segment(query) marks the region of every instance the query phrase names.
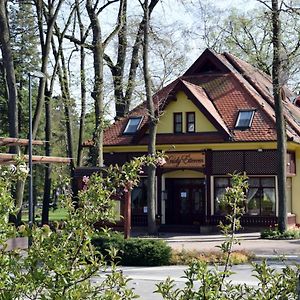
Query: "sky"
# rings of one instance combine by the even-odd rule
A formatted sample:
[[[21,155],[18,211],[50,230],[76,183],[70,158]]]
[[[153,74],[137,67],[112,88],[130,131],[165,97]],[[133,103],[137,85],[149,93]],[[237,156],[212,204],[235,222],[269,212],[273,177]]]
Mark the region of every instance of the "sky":
[[[245,10],[253,8],[254,6],[258,4],[256,0],[162,0],[155,8],[152,14],[152,17],[160,20],[162,27],[168,26],[168,24],[173,24],[177,21],[189,26],[191,30],[195,29],[195,14],[188,10],[184,6],[192,2],[195,3],[194,10],[197,10],[197,1],[206,2],[210,3],[222,9],[228,9],[235,8]],[[186,53],[187,61],[192,63],[201,53],[204,49],[200,43],[199,38],[194,40],[189,38],[188,36],[182,36],[182,32],[178,31],[178,33],[173,33],[172,30],[176,29],[174,25],[170,25],[170,30],[172,33],[172,38],[179,40],[184,44],[189,44],[192,48]],[[132,14],[140,17],[141,13],[140,8],[136,1],[132,2],[128,1],[129,5],[133,5],[131,8],[133,13]],[[107,14],[102,23],[108,22],[109,26],[108,25],[109,31],[114,24],[116,18],[107,18]],[[112,16],[116,15],[116,11],[112,10]],[[180,46],[177,51],[184,51]],[[76,93],[76,98],[80,98]],[[103,25],[104,31],[106,27]],[[74,86],[78,86],[77,82]],[[78,88],[74,90],[78,92]],[[199,17],[197,21],[199,24]]]
[[[196,30],[197,26],[201,23],[200,16],[200,12],[197,17],[197,8],[200,10],[200,3],[204,4],[207,3],[217,7],[223,10],[230,10],[234,8],[244,11],[250,10],[258,6],[262,5],[256,0],[162,0],[157,6],[153,12],[151,18],[156,19],[160,19],[162,23],[162,26],[168,26],[169,23],[174,29],[174,39],[180,39],[184,43],[189,44],[191,48],[187,54],[189,60],[192,62],[199,56],[204,49],[204,46],[201,45],[201,39],[198,38],[194,39],[187,36],[179,37],[179,35],[183,33],[179,30],[176,34],[176,26],[172,25],[176,21],[181,22],[186,29],[188,29],[192,32]],[[190,6],[191,2],[192,2],[194,6]]]

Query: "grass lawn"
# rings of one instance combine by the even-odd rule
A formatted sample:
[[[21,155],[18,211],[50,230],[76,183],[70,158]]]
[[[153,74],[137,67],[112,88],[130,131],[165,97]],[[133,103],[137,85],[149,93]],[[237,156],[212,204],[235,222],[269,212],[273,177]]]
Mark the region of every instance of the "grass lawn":
[[[51,208],[49,212],[49,220],[52,221],[56,221],[65,220],[67,217],[67,210],[63,208],[59,208],[54,210]],[[35,220],[39,221],[40,219],[41,221],[41,216],[42,210],[40,209],[36,209],[35,212]],[[28,221],[28,210],[24,210],[22,214],[22,221]]]

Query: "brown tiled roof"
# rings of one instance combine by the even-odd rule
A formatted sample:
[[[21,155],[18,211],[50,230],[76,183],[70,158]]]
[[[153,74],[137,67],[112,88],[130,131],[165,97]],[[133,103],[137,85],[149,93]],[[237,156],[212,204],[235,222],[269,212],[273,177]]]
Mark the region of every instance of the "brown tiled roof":
[[[182,77],[177,79],[154,95],[153,98],[158,109],[166,108],[171,98],[175,95],[179,87],[187,89],[190,97],[199,103],[199,108],[219,131],[219,133],[201,133],[176,135],[172,134],[157,135],[157,144],[205,143],[229,141],[233,142],[268,141],[275,141],[276,137],[274,103],[272,95],[272,82],[269,76],[247,63],[228,53],[217,54],[207,49]],[[131,145],[147,143],[147,126],[148,116],[145,101],[129,113],[129,115],[117,121],[105,130],[104,145]],[[285,93],[287,97],[284,102],[284,109],[287,122],[287,137],[300,142],[300,109],[288,101],[292,96],[291,92],[285,88]],[[234,129],[238,114],[241,109],[256,109],[251,128],[243,130]],[[139,131],[134,135],[124,135],[123,132],[129,118],[142,115],[143,119]],[[210,69],[204,67],[208,63]]]
[[[224,53],[223,56],[227,58],[228,61],[232,63],[233,66],[237,68],[239,76],[243,77],[259,95],[264,100],[270,105],[266,105],[265,110],[270,114],[274,115],[274,104],[273,93],[272,80],[270,76],[246,62],[229,53]],[[285,118],[287,122],[287,134],[289,138],[294,140],[299,141],[300,131],[300,110],[297,106],[292,103],[292,101],[295,96],[286,86],[283,88],[285,96],[283,100],[283,104]]]
[[[147,110],[146,103],[145,101],[139,105],[131,111],[130,111],[129,115],[118,120],[105,130],[104,135],[104,145],[127,145],[132,143],[135,136],[133,135],[124,135],[123,132],[127,124],[129,118],[132,117],[139,116],[143,117],[142,122],[139,128],[143,128],[147,123],[148,119],[148,115]],[[153,97],[156,106],[161,105],[166,101],[167,97],[171,91],[178,81],[178,78],[171,83],[156,93]],[[88,146],[92,144],[92,141],[88,141],[84,144]]]

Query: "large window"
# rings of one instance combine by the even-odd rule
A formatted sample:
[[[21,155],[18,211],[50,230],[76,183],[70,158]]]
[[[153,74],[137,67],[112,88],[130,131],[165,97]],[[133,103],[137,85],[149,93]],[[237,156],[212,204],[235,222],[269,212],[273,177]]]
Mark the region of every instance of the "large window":
[[[195,132],[195,112],[187,112],[186,115],[186,132]]]
[[[250,128],[251,126],[254,115],[255,110],[251,109],[253,110],[240,110],[236,121],[235,128],[239,129],[243,129]]]
[[[141,123],[142,117],[134,117],[129,119],[123,133],[126,134],[132,134],[136,132],[139,127],[140,123]]]
[[[247,197],[245,205],[245,214],[251,215],[270,216],[274,216],[276,213],[276,198],[275,177],[250,177],[248,181],[249,187],[247,193]],[[222,215],[227,213],[227,210],[222,203],[222,199],[224,195],[226,187],[231,186],[230,177],[216,177],[214,181],[214,213]]]
[[[182,133],[182,113],[174,113],[174,133]]]
[[[275,177],[262,177],[258,178],[249,178],[249,189],[247,194],[246,213],[250,215],[264,215],[268,216],[276,214],[276,208],[275,181]]]

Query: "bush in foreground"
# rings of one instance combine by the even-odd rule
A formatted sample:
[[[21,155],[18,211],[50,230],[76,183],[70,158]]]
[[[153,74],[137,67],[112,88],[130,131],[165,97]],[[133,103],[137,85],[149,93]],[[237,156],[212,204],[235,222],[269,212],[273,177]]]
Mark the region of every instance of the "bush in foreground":
[[[95,233],[94,222],[112,222],[115,218],[115,205],[114,196],[137,185],[142,168],[146,165],[154,165],[162,158],[159,156],[145,156],[136,158],[120,167],[116,165],[105,169],[106,174],[95,174],[84,180],[85,184],[84,189],[78,193],[77,209],[70,194],[64,194],[61,205],[68,211],[62,229],[58,229],[58,225],[51,229],[47,224],[42,227],[23,225],[17,229],[8,222],[8,215],[16,212],[11,192],[14,184],[20,180],[25,180],[27,173],[22,171],[27,167],[22,162],[16,166],[0,166],[0,294],[0,299],[7,300],[13,299],[18,300],[28,299],[41,300],[128,300],[136,298],[133,290],[126,286],[128,281],[118,269],[115,263],[115,252],[111,251],[112,262],[107,270],[107,263],[90,242]],[[7,240],[20,235],[29,237],[31,241],[31,247],[24,253],[17,250],[7,251]],[[92,280],[96,276],[101,276],[102,271],[108,271],[97,283]]]

